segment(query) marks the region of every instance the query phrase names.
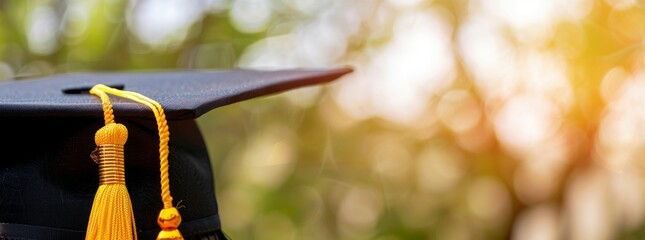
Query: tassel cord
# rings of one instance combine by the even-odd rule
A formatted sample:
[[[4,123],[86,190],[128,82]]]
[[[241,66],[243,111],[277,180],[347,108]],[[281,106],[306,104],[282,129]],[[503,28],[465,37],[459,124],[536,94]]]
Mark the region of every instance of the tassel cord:
[[[169,153],[169,149],[168,145],[169,139],[169,130],[163,109],[159,103],[149,98],[137,93],[111,88],[101,84],[94,87],[104,92],[117,96],[129,99],[149,107],[152,111],[156,119],[160,142],[159,143],[160,167],[160,175],[161,195],[164,208],[171,208],[173,207],[172,203],[173,199],[170,192],[169,175],[168,171],[169,167],[168,159]],[[107,116],[106,121],[107,123]]]

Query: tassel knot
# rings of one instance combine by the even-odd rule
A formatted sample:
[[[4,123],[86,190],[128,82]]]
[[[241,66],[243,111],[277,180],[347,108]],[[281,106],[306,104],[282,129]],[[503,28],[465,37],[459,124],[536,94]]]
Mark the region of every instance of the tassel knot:
[[[162,229],[158,235],[156,240],[176,240],[183,239],[182,235],[177,228],[180,224],[182,219],[178,211],[174,206],[170,208],[165,208],[160,211],[157,222]]]

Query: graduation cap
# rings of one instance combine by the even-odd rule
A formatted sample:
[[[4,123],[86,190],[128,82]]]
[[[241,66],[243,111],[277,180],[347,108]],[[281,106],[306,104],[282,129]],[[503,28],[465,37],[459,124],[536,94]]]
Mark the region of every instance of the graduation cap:
[[[252,98],[305,86],[329,82],[352,71],[346,68],[330,69],[304,69],[269,71],[248,70],[116,73],[93,73],[58,75],[43,78],[4,82],[0,84],[0,135],[3,139],[0,149],[0,239],[115,239],[117,235],[131,230],[130,237],[142,239],[166,238],[205,239],[223,239],[208,153],[200,131],[194,119],[215,108]],[[162,125],[165,121],[171,134],[166,136]],[[163,154],[167,157],[165,187]],[[169,141],[163,150],[164,139]],[[108,185],[121,185],[111,189]]]

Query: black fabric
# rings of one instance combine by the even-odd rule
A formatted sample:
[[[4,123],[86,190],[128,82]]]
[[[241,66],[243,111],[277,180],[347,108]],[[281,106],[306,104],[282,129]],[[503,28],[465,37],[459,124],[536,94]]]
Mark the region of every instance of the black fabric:
[[[88,157],[95,146],[93,139],[95,131],[103,125],[102,119],[88,118],[49,118],[45,120],[29,118],[0,118],[0,131],[6,140],[0,155],[0,223],[11,223],[81,231],[85,231],[94,196],[98,187],[98,166]],[[180,211],[185,222],[218,214],[209,157],[200,132],[194,120],[169,121],[170,135],[170,169],[171,191],[175,203],[180,203]],[[160,197],[158,141],[156,124],[153,120],[139,119],[116,119],[128,127],[129,137],[125,146],[126,172],[126,184],[132,200],[136,222],[139,229],[157,229],[156,219],[159,211],[163,206]]]
[[[156,100],[164,107],[168,119],[175,120],[196,118],[214,108],[252,98],[304,86],[322,83],[331,81],[351,71],[345,68],[338,69],[261,71],[248,70],[218,71],[154,72],[126,73],[96,73],[57,75],[44,78],[13,81],[0,84],[0,116],[85,116],[100,117],[102,113],[100,103],[96,98],[83,93],[98,83],[137,92]],[[119,111],[120,116],[138,118],[152,118],[149,110],[139,104],[127,100],[114,98],[115,110]]]

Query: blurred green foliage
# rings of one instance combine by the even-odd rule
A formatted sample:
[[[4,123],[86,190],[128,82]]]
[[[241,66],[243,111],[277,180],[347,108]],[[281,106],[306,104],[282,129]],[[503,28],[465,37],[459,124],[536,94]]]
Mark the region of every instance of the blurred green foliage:
[[[642,101],[643,83],[645,5],[640,1],[616,0],[541,1],[462,0],[314,1],[213,0],[184,3],[170,1],[80,0],[54,1],[0,1],[0,79],[26,78],[57,73],[92,71],[141,71],[165,69],[216,69],[242,67],[264,67],[281,68],[353,65],[356,73],[335,83],[253,100],[217,109],[197,119],[205,135],[213,164],[224,231],[234,239],[638,239],[644,236],[645,198],[641,158],[645,146]]]

